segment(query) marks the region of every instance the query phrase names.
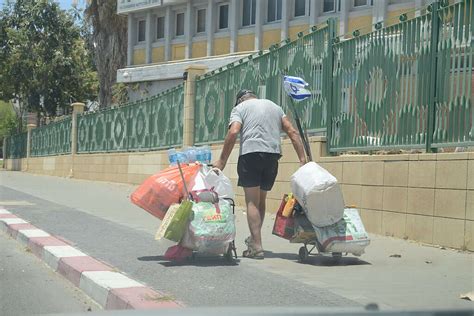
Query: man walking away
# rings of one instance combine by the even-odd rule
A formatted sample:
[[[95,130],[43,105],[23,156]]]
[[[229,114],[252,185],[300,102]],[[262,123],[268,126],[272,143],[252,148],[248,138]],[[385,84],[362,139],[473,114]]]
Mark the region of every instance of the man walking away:
[[[302,142],[299,134],[292,125],[280,106],[267,99],[258,99],[251,90],[242,90],[237,94],[235,106],[231,113],[228,133],[219,160],[213,165],[220,170],[224,169],[239,134],[240,134],[240,150],[237,169],[239,178],[237,183],[244,189],[247,212],[247,218],[251,236],[246,239],[248,249],[242,253],[244,257],[263,259],[264,253],[262,245],[261,230],[265,214],[267,192],[272,189],[278,172],[278,161],[281,156],[281,132],[284,131],[290,139],[302,165],[306,164],[306,159]]]

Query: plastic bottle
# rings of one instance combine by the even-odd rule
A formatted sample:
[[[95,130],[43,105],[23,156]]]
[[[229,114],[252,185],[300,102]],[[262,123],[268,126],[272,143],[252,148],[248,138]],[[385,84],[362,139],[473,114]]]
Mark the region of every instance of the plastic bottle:
[[[186,153],[187,159],[189,163],[193,163],[196,162],[197,158],[197,152],[195,147],[189,147],[186,151]]]
[[[177,154],[176,149],[173,148],[168,150],[168,156],[170,165],[176,165],[177,158]]]
[[[195,147],[196,159],[198,162],[203,163],[204,161],[204,153],[201,147]]]
[[[177,152],[177,160],[182,164],[184,163],[188,163],[188,160],[186,154],[183,152]]]
[[[210,164],[212,160],[212,152],[209,146],[203,146],[205,154],[204,157],[205,157],[204,159],[205,163]]]

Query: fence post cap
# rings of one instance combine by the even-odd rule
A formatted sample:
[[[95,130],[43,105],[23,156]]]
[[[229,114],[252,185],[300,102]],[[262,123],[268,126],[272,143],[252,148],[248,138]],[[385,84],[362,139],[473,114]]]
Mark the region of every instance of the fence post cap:
[[[72,103],[71,105],[73,108],[73,113],[80,113],[84,112],[85,104],[80,102],[74,102],[76,103]]]

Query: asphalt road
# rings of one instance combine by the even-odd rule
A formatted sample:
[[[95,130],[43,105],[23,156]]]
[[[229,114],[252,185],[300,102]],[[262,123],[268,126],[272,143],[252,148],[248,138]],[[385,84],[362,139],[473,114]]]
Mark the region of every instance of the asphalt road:
[[[474,260],[473,254],[428,247],[406,241],[375,236],[365,255],[360,258],[348,257],[336,263],[331,258],[316,256],[306,264],[297,263],[297,253],[300,245],[295,245],[271,235],[272,216],[268,216],[264,229],[264,245],[267,251],[265,260],[259,261],[242,258],[231,266],[221,258],[202,258],[180,264],[168,263],[162,256],[168,245],[157,243],[153,237],[159,224],[158,220],[129,202],[129,196],[134,186],[32,175],[16,172],[0,172],[0,204],[36,226],[68,240],[84,252],[107,262],[134,278],[191,306],[295,306],[350,307],[375,302],[384,308],[472,308],[472,303],[459,299],[459,295],[473,290]],[[244,238],[249,234],[244,215],[237,211],[237,245],[241,254]],[[401,258],[389,257],[393,253],[400,254]]]
[[[101,309],[92,300],[81,291],[76,288],[61,276],[54,272],[31,253],[22,245],[5,234],[0,231],[0,315],[4,316],[15,315],[26,315],[48,313],[83,312],[90,310],[95,311]]]

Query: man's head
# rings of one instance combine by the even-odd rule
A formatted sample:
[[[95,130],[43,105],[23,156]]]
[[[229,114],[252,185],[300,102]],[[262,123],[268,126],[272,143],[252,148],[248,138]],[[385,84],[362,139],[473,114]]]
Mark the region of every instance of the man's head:
[[[236,101],[235,106],[236,106],[242,102],[248,100],[248,99],[257,98],[254,92],[250,90],[244,89],[243,89],[239,91],[236,96]]]

